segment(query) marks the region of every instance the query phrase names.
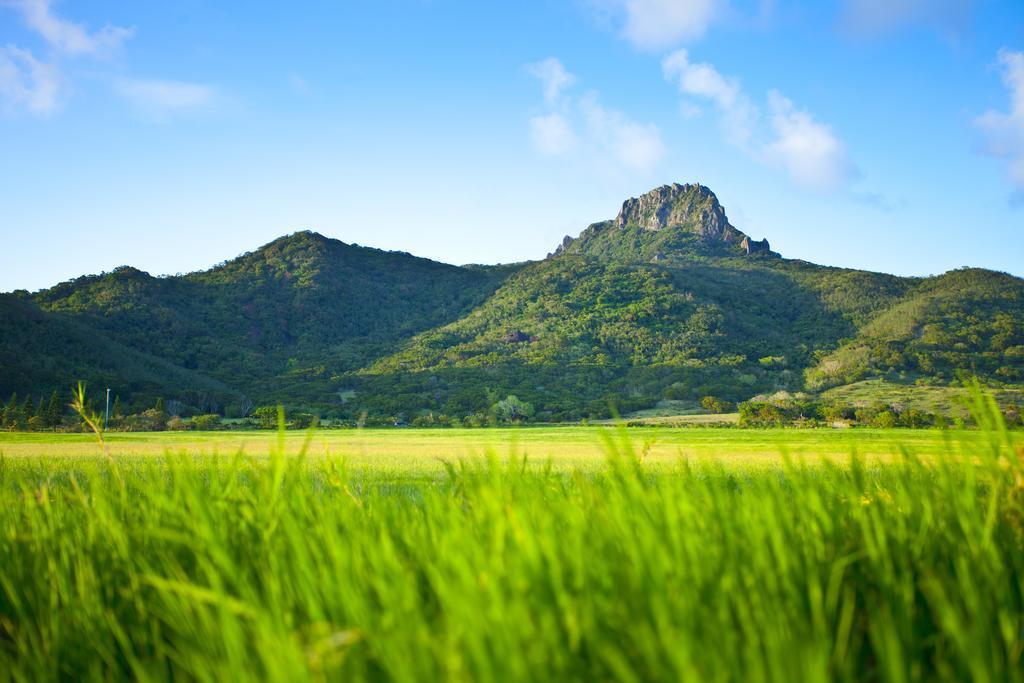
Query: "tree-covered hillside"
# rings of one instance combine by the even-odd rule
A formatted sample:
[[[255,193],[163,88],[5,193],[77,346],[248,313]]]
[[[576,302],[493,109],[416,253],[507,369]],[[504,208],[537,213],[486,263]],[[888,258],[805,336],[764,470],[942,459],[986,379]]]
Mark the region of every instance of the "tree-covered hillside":
[[[1015,354],[1024,311],[1019,293],[1024,281],[987,271],[958,271],[936,278],[903,278],[877,273],[825,267],[781,258],[730,224],[715,195],[702,186],[673,184],[626,202],[618,218],[591,225],[576,239],[567,238],[547,260],[530,265],[513,275],[489,300],[462,319],[415,336],[399,350],[348,380],[360,390],[348,409],[400,414],[405,406],[457,415],[491,397],[513,393],[555,419],[607,415],[611,405],[623,410],[649,406],[663,399],[698,399],[709,394],[737,402],[758,393],[824,387],[874,374],[904,381],[949,381],[966,371],[995,383],[1020,381],[1021,361]],[[851,353],[860,361],[870,340],[910,313],[916,310],[919,320],[908,327],[897,358],[894,343],[872,342],[877,361],[850,366],[834,361]],[[826,379],[827,372],[838,365],[836,381]],[[912,339],[922,329],[927,334],[920,344]]]
[[[997,382],[1024,382],[1024,281],[1006,274],[977,269],[962,269],[920,281],[897,303],[866,322],[853,338],[822,358],[806,372],[808,388],[817,389],[851,383],[866,377],[897,373],[935,382],[947,382],[965,372]]]
[[[329,376],[359,368],[391,350],[397,341],[456,318],[484,300],[516,266],[457,267],[403,254],[350,245],[308,231],[285,237],[210,270],[179,277],[156,278],[128,266],[103,275],[83,277],[40,292],[32,297],[42,310],[64,320],[87,326],[129,347],[234,386],[259,402],[331,403],[334,392]],[[169,382],[163,393],[174,393],[175,385]]]
[[[44,394],[80,379],[113,384],[131,405],[148,405],[159,395],[198,410],[278,402],[332,416],[410,421],[418,417],[485,421],[497,405],[540,420],[575,419],[649,407],[662,400],[694,401],[709,395],[734,403],[765,392],[818,390],[875,376],[898,382],[949,383],[967,372],[995,385],[1024,382],[1024,280],[974,268],[929,278],[904,278],[784,259],[731,224],[713,192],[699,185],[669,185],[625,202],[618,217],[589,226],[576,239],[568,238],[544,261],[508,266],[451,266],[403,254],[350,245],[309,232],[293,234],[207,271],[160,279],[132,268],[80,278],[31,295],[5,296],[0,303],[0,349],[3,353],[0,391]]]
[[[168,360],[130,348],[111,339],[99,331],[66,318],[47,313],[25,296],[0,294],[0,385],[5,400],[11,393],[44,397],[55,391],[68,398],[71,384],[82,380],[95,387],[111,387],[120,396],[146,401],[157,396],[167,396],[204,410],[215,407],[222,410],[229,406],[240,407],[247,399],[238,388],[176,365]]]

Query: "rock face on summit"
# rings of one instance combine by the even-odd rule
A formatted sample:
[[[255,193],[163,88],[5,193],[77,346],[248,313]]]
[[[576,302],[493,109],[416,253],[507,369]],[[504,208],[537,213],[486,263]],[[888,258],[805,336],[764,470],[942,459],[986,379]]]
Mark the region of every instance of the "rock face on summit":
[[[705,239],[738,243],[743,237],[742,233],[729,224],[724,210],[714,193],[709,188],[696,184],[673,184],[659,187],[637,198],[626,199],[614,223],[619,227],[634,225],[654,231],[675,227],[685,228]]]
[[[732,246],[742,253],[773,255],[767,240],[755,241],[729,223],[724,209],[713,192],[708,188],[699,184],[674,184],[656,188],[638,197],[626,199],[616,219],[591,225],[575,240],[567,237],[551,256],[564,252],[592,252],[596,249],[609,250],[608,243],[616,240],[615,234],[638,229],[650,237],[641,239],[641,243],[658,242],[651,254],[656,258],[662,258],[661,249],[672,250],[672,234],[692,235],[706,245]]]

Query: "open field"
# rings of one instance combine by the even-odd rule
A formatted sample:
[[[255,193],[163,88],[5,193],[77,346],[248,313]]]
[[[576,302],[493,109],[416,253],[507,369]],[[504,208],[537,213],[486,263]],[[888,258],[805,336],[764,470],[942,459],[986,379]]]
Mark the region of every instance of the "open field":
[[[559,427],[555,428],[134,433],[108,434],[105,454],[91,434],[0,433],[0,680],[500,681],[566,680],[849,681],[1024,681],[1024,433],[1006,431],[992,407],[976,431]]]
[[[1024,681],[1024,577],[1021,439],[990,422],[984,431],[970,432],[623,429],[602,442],[602,428],[315,432],[302,459],[303,433],[110,434],[110,459],[86,436],[3,435],[0,465],[0,677],[16,680],[517,681],[549,680],[888,681]],[[551,460],[555,468],[524,467],[522,461],[478,457],[488,450]],[[805,463],[779,458],[782,448],[816,458]],[[900,444],[923,459],[891,455]],[[854,448],[872,459],[850,458]]]
[[[292,456],[300,451],[308,438],[307,454],[311,458],[330,456],[344,459],[349,467],[398,476],[444,471],[444,463],[480,459],[487,455],[525,457],[530,464],[540,466],[550,463],[558,470],[589,470],[602,468],[606,457],[605,439],[617,432],[609,426],[543,427],[497,429],[387,429],[291,431],[284,434],[284,452]],[[816,462],[827,459],[844,462],[855,452],[865,458],[888,460],[905,449],[924,457],[969,451],[983,436],[977,431],[882,429],[779,429],[651,428],[641,427],[621,431],[648,467],[673,467],[683,460],[707,461],[751,467],[778,465],[782,453]],[[113,456],[154,458],[165,454],[266,456],[277,445],[278,435],[272,431],[109,433],[106,441]],[[84,434],[0,433],[0,453],[7,458],[40,457],[54,461],[95,457],[98,452],[94,436]]]

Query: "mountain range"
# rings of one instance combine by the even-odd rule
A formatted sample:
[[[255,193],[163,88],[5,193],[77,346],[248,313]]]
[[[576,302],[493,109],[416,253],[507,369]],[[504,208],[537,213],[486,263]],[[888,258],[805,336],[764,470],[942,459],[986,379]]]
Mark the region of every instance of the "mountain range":
[[[673,183],[624,202],[618,217],[588,226],[576,238],[568,237],[544,260],[510,265],[447,265],[407,254],[351,245],[311,232],[294,233],[211,269],[182,276],[156,277],[130,267],[75,279],[41,291],[0,294],[0,394],[43,395],[83,380],[95,387],[111,387],[127,407],[144,407],[161,397],[191,411],[243,415],[257,405],[279,403],[334,417],[408,418],[426,412],[459,417],[483,412],[510,393],[534,405],[539,420],[567,420],[645,408],[667,399],[691,401],[710,394],[733,402],[772,391],[820,391],[875,376],[906,383],[946,384],[970,374],[996,386],[1024,383],[1024,280],[1004,273],[968,267],[932,277],[905,277],[818,265],[782,257],[731,224],[714,193],[702,185]]]

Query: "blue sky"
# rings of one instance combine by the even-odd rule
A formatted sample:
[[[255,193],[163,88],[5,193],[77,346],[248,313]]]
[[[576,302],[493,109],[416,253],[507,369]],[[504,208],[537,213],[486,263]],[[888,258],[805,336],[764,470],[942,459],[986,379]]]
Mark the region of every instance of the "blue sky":
[[[74,276],[131,264],[158,275],[205,268],[295,230],[312,229],[348,242],[404,251],[452,263],[489,263],[541,258],[565,236],[617,213],[622,200],[667,182],[703,182],[717,193],[734,224],[791,258],[904,274],[927,275],[968,264],[1024,274],[1024,3],[1014,0],[839,0],[832,2],[709,0],[525,0],[513,3],[444,0],[293,3],[0,0],[0,290],[37,289]]]

